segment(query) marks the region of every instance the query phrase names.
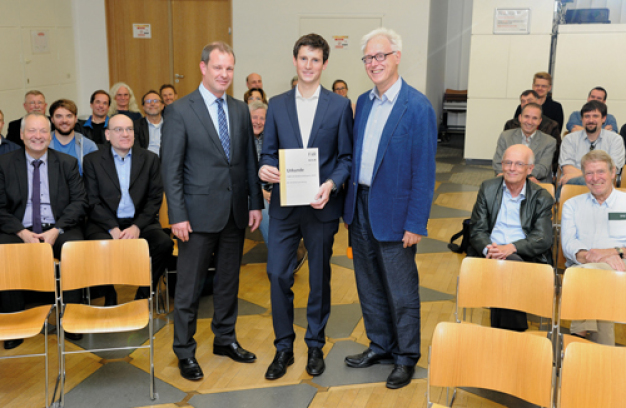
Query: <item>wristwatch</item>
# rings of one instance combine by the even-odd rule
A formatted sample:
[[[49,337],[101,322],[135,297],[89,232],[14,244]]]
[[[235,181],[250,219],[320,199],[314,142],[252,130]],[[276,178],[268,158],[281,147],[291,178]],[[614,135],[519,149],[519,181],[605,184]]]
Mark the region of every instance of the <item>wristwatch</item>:
[[[622,248],[620,247],[615,247],[616,251],[617,250],[620,257],[620,258],[624,259],[624,252]]]

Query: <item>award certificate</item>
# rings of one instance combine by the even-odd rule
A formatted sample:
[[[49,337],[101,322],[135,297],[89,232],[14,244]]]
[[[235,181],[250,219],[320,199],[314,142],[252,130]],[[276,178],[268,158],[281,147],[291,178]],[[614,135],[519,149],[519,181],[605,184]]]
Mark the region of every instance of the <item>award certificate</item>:
[[[318,148],[305,148],[303,149],[279,149],[279,156],[280,182],[280,194],[281,206],[293,206],[310,205],[320,188]]]

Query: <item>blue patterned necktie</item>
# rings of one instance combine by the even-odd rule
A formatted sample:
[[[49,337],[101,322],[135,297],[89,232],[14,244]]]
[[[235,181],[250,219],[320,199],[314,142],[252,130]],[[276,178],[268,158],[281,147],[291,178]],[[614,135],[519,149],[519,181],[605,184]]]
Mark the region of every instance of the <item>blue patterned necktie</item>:
[[[39,168],[42,162],[41,160],[34,160],[32,164],[34,168],[33,172],[32,187],[32,195],[31,199],[32,203],[32,231],[36,233],[42,233],[41,210],[40,183],[40,170]]]
[[[216,99],[218,112],[219,133],[219,137],[222,145],[224,149],[227,159],[230,163],[230,142],[228,129],[228,125],[226,119],[225,113],[223,108],[223,104],[224,100],[220,98]]]

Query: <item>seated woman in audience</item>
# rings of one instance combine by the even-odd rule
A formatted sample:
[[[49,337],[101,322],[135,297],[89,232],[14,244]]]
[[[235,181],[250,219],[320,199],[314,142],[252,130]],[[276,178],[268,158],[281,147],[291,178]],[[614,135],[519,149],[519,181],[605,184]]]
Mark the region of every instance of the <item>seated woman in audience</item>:
[[[118,82],[111,87],[109,94],[113,99],[110,103],[108,114],[109,118],[118,113],[128,116],[134,121],[141,119],[142,117],[140,112],[132,89],[126,84],[122,82]]]
[[[333,92],[344,97],[349,99],[348,96],[348,87],[346,82],[340,79],[338,79],[333,82],[332,88]],[[355,114],[355,103],[352,103],[352,107],[353,115]]]
[[[250,88],[244,95],[244,102],[249,105],[254,101],[258,101],[263,103],[267,105],[268,103],[267,101],[265,92],[260,88]]]

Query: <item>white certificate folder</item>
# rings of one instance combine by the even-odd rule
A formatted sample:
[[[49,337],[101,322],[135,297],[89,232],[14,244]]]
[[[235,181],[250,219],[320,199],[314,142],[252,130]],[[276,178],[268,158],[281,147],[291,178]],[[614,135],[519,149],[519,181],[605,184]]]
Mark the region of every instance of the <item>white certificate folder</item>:
[[[281,206],[293,206],[310,205],[314,200],[320,186],[319,173],[319,161],[317,148],[306,148],[304,149],[279,149],[279,156],[280,182],[280,194]]]

